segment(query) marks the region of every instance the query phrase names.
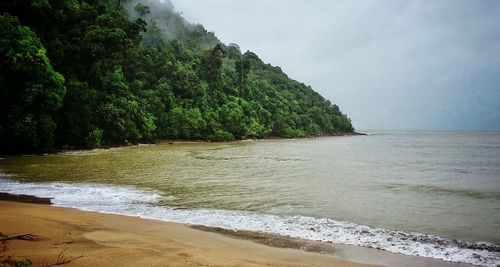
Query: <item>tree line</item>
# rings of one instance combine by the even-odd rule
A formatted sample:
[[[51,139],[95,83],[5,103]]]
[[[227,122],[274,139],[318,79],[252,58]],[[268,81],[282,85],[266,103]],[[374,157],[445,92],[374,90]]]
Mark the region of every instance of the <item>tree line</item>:
[[[202,26],[188,23],[168,4],[157,4],[153,12],[148,5],[153,1],[52,0],[14,0],[0,2],[0,152],[45,151],[60,147],[90,148],[142,142],[153,142],[159,139],[201,139],[215,141],[223,141],[246,138],[284,137],[289,138],[349,132],[354,130],[348,117],[310,87],[289,78],[280,68],[265,63],[253,52],[242,53],[236,44],[224,44]]]

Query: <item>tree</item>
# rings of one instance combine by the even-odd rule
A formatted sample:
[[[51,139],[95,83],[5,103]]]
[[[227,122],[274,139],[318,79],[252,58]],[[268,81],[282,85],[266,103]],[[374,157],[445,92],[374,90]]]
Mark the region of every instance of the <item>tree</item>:
[[[247,80],[247,77],[249,73],[251,68],[251,64],[250,60],[248,60],[246,56],[242,56],[241,58],[236,61],[235,65],[236,71],[238,75],[238,83],[240,86],[244,84]]]
[[[138,3],[134,8],[137,14],[137,16],[142,18],[143,17],[147,14],[151,13],[151,12],[148,6],[141,4],[143,3]]]
[[[153,141],[158,138],[202,139],[222,140],[247,137],[260,138],[272,136],[295,137],[353,131],[350,119],[335,106],[308,86],[289,78],[279,67],[266,64],[253,51],[242,54],[238,44],[224,45],[200,24],[189,24],[168,1],[140,0],[117,1],[41,0],[36,1],[18,0],[14,1],[0,1],[0,11],[5,13],[0,20],[0,152],[19,150],[40,151],[59,146],[91,147]],[[137,13],[129,16],[127,10]]]
[[[202,138],[202,133],[205,127],[206,127],[206,123],[202,116],[200,110],[196,108],[192,109],[185,109],[176,107],[169,112],[167,116],[169,120],[168,136],[171,138],[178,138],[195,139]]]
[[[218,109],[219,119],[222,125],[222,129],[232,134],[238,138],[245,136],[246,132],[245,115],[240,105],[235,101],[229,101]]]
[[[0,146],[8,149],[41,150],[50,148],[54,142],[54,134],[57,126],[54,119],[62,105],[66,89],[64,85],[64,77],[54,70],[46,54],[46,50],[36,35],[28,27],[22,26],[17,18],[9,15],[1,15],[0,20],[0,67]]]
[[[153,133],[156,128],[153,116],[141,106],[136,96],[130,92],[128,85],[125,81],[121,68],[117,66],[113,72],[109,72],[101,78],[103,87],[107,92],[101,96],[99,105],[97,111],[99,120],[96,123],[99,128],[103,130],[103,139],[109,143],[125,143],[130,142],[134,143],[143,140],[147,140],[153,137]]]
[[[210,90],[212,91],[220,89],[220,84],[222,65],[223,64],[222,59],[225,54],[225,50],[221,44],[217,44],[213,49],[207,51],[204,60],[205,79],[206,79],[209,85]]]

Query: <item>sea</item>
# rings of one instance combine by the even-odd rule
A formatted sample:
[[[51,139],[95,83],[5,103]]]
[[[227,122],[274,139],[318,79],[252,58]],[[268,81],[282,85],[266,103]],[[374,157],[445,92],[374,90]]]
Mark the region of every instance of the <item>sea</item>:
[[[32,155],[7,156],[0,159],[0,191],[15,194],[26,194],[51,198],[54,205],[92,211],[237,230],[254,231],[319,241],[375,248],[391,252],[483,266],[500,266],[500,132],[432,132],[368,131],[368,135],[285,140],[254,140],[224,143],[182,142],[69,152],[36,156]]]

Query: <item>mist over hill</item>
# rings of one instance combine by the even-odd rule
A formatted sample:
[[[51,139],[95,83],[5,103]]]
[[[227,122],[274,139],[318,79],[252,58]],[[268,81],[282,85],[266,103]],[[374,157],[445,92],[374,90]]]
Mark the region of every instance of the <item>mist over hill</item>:
[[[202,24],[190,24],[182,15],[182,13],[176,11],[172,3],[168,0],[160,2],[159,0],[132,0],[124,2],[124,6],[130,16],[134,17],[138,16],[145,20],[149,25],[157,27],[163,34],[165,39],[170,40],[176,40],[193,45],[199,45],[204,49],[209,49],[221,42],[212,32],[208,32]],[[145,36],[145,41],[148,41],[147,37],[150,34],[146,33]],[[144,9],[141,14],[141,6]]]

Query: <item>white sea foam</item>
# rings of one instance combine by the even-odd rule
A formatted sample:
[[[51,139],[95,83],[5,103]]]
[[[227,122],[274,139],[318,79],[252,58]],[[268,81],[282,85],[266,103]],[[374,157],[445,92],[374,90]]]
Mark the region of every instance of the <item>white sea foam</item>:
[[[211,209],[178,209],[159,205],[160,200],[172,198],[172,196],[163,196],[156,192],[127,187],[96,184],[40,183],[23,183],[11,180],[5,175],[0,173],[0,191],[15,194],[28,194],[40,197],[51,197],[54,205],[77,208],[83,210],[143,217],[149,219],[153,219],[239,230],[257,231],[313,240],[362,246],[376,248],[401,254],[434,258],[454,262],[461,262],[484,266],[500,266],[500,245],[486,242],[471,242],[452,240],[422,233],[395,231],[376,228],[324,218],[320,219],[302,216],[280,216],[240,211],[217,210]]]

